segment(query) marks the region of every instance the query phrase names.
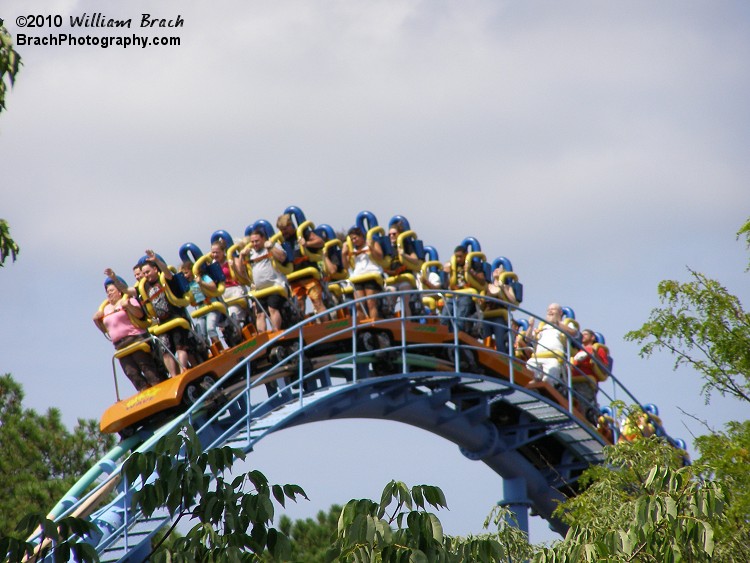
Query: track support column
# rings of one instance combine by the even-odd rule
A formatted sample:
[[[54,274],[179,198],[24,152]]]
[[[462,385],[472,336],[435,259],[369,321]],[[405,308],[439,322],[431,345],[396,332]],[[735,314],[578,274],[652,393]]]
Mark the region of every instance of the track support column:
[[[531,502],[528,498],[526,480],[523,476],[509,479],[503,478],[503,498],[498,504],[509,509],[516,518],[517,523],[508,522],[517,527],[528,535],[529,533],[529,527],[528,512]]]

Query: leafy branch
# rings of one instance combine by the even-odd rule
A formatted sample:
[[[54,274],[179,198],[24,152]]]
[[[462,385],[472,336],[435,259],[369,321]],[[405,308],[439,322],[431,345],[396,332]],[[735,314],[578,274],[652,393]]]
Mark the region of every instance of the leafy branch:
[[[656,351],[667,351],[675,357],[675,369],[681,366],[690,366],[704,377],[703,392],[707,401],[713,391],[750,402],[750,348],[747,344],[750,340],[750,316],[743,308],[739,299],[718,282],[699,272],[688,269],[692,280],[684,283],[673,280],[662,281],[658,287],[658,295],[662,306],[654,309],[642,327],[626,334],[625,338],[643,345],[640,352],[645,358]],[[750,220],[746,226],[750,228]]]
[[[8,257],[10,257],[14,263],[20,251],[18,245],[12,238],[10,234],[9,226],[6,220],[0,218],[0,267],[3,267],[5,262]],[[1,79],[0,84],[2,84]]]
[[[271,485],[261,471],[253,470],[230,479],[228,475],[236,460],[243,460],[245,456],[241,450],[225,447],[203,451],[198,437],[191,426],[185,426],[179,432],[163,437],[152,451],[133,454],[123,466],[123,474],[129,483],[144,483],[133,495],[133,500],[147,517],[160,508],[166,508],[175,522],[149,556],[152,561],[170,561],[174,554],[187,553],[194,554],[196,560],[220,560],[257,561],[265,549],[275,558],[286,558],[291,550],[288,537],[271,526],[274,516],[273,499],[283,507],[287,499],[308,498],[298,485]],[[169,548],[165,548],[165,540],[170,537],[178,521],[187,515],[199,522],[186,535],[173,541]]]
[[[5,97],[7,89],[6,80],[12,88],[15,82],[15,78],[22,64],[20,55],[14,50],[12,37],[3,24],[3,20],[0,18],[0,114],[5,108]]]

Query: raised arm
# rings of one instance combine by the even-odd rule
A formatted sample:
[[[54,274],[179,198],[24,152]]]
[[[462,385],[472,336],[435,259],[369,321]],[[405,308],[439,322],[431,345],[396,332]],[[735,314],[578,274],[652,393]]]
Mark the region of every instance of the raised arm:
[[[134,287],[128,287],[116,274],[112,268],[106,268],[103,273],[112,280],[116,288],[122,293],[131,297],[136,297],[137,293],[137,289]]]
[[[151,249],[146,249],[145,253],[148,259],[156,263],[159,269],[164,275],[166,280],[172,280],[173,275],[167,264]]]

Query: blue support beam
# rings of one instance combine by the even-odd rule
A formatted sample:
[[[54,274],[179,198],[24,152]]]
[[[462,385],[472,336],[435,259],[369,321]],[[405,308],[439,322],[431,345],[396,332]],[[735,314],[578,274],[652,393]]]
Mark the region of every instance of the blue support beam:
[[[516,522],[509,522],[513,525],[517,527],[528,535],[529,533],[529,525],[528,512],[532,504],[527,494],[527,483],[525,477],[521,476],[512,478],[503,478],[503,498],[498,504],[509,509],[515,517]]]

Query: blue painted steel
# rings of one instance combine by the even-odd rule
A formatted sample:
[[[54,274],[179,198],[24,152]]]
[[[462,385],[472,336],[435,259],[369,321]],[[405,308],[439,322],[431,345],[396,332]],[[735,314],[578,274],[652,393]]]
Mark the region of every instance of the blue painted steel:
[[[406,231],[411,230],[411,228],[408,219],[401,215],[395,215],[390,219],[388,224],[390,229],[395,223],[400,222],[403,227],[403,230]]]
[[[363,210],[358,214],[356,218],[355,225],[362,230],[365,234],[371,229],[379,225],[376,217],[371,211]]]
[[[264,219],[260,219],[247,226],[244,232],[244,236],[249,236],[254,231],[259,228],[262,229],[265,234],[266,238],[271,238],[274,234],[274,229],[271,223]]]
[[[216,243],[219,239],[225,240],[224,241],[228,250],[234,243],[233,239],[227,231],[223,230],[217,230],[210,236],[210,241],[212,245]]]
[[[528,497],[527,492],[527,483],[525,477],[521,477],[509,478],[503,479],[503,499],[499,504],[510,509],[516,520],[515,525],[528,535],[529,529],[528,510],[531,505],[531,501]]]
[[[474,236],[470,236],[463,239],[461,246],[467,247],[467,252],[481,252],[481,246],[478,240]]]
[[[296,228],[307,220],[304,213],[299,207],[293,206],[289,206],[284,210],[284,214],[289,214],[293,217],[294,221],[295,228]]]
[[[179,250],[178,254],[182,262],[189,260],[195,262],[204,255],[203,254],[199,247],[193,243],[189,242],[182,245]]]

